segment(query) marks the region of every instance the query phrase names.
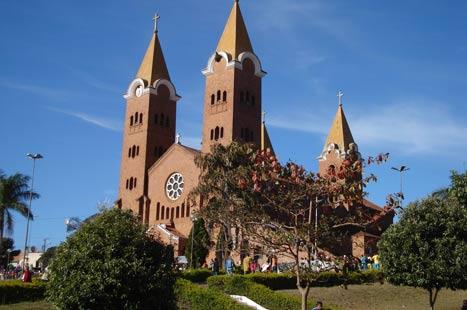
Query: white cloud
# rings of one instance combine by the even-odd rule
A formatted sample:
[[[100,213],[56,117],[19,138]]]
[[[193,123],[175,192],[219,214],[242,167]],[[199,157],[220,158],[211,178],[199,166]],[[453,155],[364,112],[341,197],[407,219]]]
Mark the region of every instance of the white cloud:
[[[2,87],[18,91],[31,93],[37,95],[39,95],[51,99],[58,100],[66,98],[69,94],[68,92],[54,88],[28,84],[29,83],[21,83],[11,82],[3,80],[0,80],[0,87]]]
[[[122,93],[123,91],[114,86],[96,78],[88,73],[78,69],[68,66],[67,65],[68,70],[80,80],[84,83],[94,88],[102,91],[106,91],[114,93]]]
[[[390,150],[410,155],[429,154],[463,155],[467,150],[467,125],[452,114],[443,104],[430,102],[429,100],[404,100],[388,105],[381,105],[377,108],[370,109],[366,108],[359,111],[345,107],[347,119],[351,128],[354,138],[359,145],[365,149],[385,151]],[[329,120],[329,116],[319,112],[307,115],[302,113],[300,117],[288,115],[278,118],[272,115],[267,123],[271,126],[291,130],[307,132],[326,136],[332,122],[326,123],[322,120]]]
[[[68,115],[74,117],[83,121],[100,127],[106,129],[118,132],[122,132],[122,124],[120,120],[106,118],[95,116],[81,112],[69,111],[64,110],[51,107],[47,107],[47,109],[52,111],[57,112]]]

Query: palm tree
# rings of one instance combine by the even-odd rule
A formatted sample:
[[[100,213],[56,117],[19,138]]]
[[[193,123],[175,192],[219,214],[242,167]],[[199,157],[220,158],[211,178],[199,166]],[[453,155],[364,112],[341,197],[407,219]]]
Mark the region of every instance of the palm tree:
[[[32,220],[33,216],[28,207],[28,201],[30,198],[30,194],[32,199],[36,199],[40,196],[34,192],[31,195],[29,188],[30,177],[19,173],[8,176],[0,170],[0,240],[3,240],[5,230],[11,233],[13,230],[13,216],[12,211],[15,211],[25,217],[29,215]]]

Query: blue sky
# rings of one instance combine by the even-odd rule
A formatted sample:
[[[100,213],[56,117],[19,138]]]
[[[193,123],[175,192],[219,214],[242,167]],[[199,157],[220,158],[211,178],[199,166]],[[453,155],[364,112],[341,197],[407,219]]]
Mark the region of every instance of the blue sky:
[[[344,90],[344,109],[355,139],[364,155],[390,151],[392,159],[388,164],[370,169],[381,179],[370,187],[372,201],[383,204],[386,194],[398,191],[399,177],[389,167],[406,163],[411,169],[404,179],[408,201],[417,199],[448,183],[449,169],[464,170],[467,158],[467,2],[460,0],[442,4],[438,1],[404,1],[244,0],[240,2],[254,48],[268,74],[263,82],[263,103],[271,136],[277,153],[283,161],[292,159],[314,170],[337,106],[336,90]],[[32,244],[40,246],[46,237],[55,245],[65,238],[64,218],[72,216],[85,217],[95,213],[98,202],[115,200],[117,192],[124,106],[122,95],[134,77],[152,33],[152,17],[156,11],[161,15],[160,36],[170,74],[179,94],[177,131],[181,133],[183,143],[198,147],[201,133],[204,80],[201,72],[215,48],[232,4],[231,0],[173,1],[138,0],[98,1],[31,0],[27,3],[15,1],[0,1],[0,131],[1,143],[0,168],[7,173],[31,173],[32,163],[24,155],[29,152],[41,152],[46,158],[38,163],[36,185],[41,198],[32,204],[37,218],[32,225]],[[25,221],[17,215],[14,237],[19,248],[24,241]]]

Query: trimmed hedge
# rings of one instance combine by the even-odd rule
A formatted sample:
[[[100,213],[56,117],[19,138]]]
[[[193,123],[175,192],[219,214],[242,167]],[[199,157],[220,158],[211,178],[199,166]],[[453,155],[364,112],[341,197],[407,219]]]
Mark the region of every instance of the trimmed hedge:
[[[45,297],[45,293],[46,287],[45,283],[39,281],[35,281],[31,283],[24,283],[20,280],[7,280],[3,281],[0,281],[0,304],[8,304],[29,301],[43,300]]]
[[[210,288],[204,288],[190,282],[190,281],[183,279],[177,279],[175,286],[175,294],[178,302],[184,305],[189,305],[189,309],[196,310],[204,310],[208,309],[213,310],[247,310],[252,308],[240,304],[233,300],[231,297],[219,292],[218,290]]]
[[[246,279],[246,277],[234,275],[235,276],[216,276],[208,278],[208,285],[210,288],[222,291],[228,294],[241,295],[246,296],[262,306],[271,310],[300,309],[301,303],[299,299],[295,296],[278,293],[262,285],[258,284]]]
[[[181,273],[180,277],[194,283],[205,283],[208,277],[212,276],[213,275],[211,271],[207,269],[190,269],[192,270],[187,270]]]

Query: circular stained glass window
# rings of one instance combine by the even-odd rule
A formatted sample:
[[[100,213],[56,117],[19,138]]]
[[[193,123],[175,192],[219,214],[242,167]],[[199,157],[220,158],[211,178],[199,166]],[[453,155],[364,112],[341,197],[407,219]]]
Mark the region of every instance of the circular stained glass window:
[[[173,173],[168,179],[166,185],[166,193],[168,197],[172,200],[176,200],[182,195],[184,187],[184,181],[183,176],[179,173]]]

